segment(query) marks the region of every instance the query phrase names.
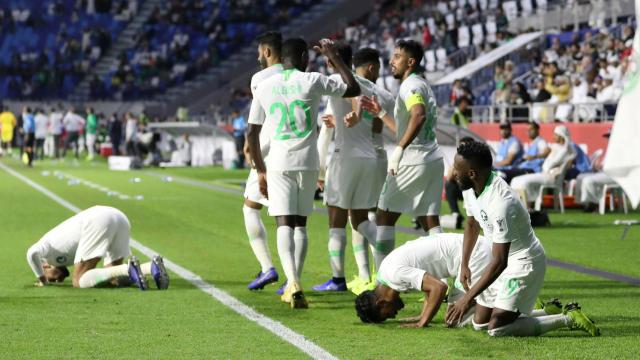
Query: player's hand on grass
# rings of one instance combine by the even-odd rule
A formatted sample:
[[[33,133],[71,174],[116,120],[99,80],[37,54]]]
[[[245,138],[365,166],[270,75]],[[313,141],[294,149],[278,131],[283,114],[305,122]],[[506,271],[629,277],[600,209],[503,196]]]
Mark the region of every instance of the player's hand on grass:
[[[393,176],[397,175],[398,173],[399,165],[401,161],[403,155],[404,149],[400,146],[396,146],[396,147],[392,153],[388,160],[388,173]]]
[[[462,265],[460,271],[460,281],[462,284],[465,291],[469,291],[471,282],[471,272],[468,266]]]
[[[318,45],[314,46],[314,50],[328,57],[332,55],[336,57],[337,53],[335,49],[333,41],[325,38],[326,39],[321,39],[319,42],[319,47]]]
[[[379,114],[382,110],[381,106],[377,101],[376,97],[360,96],[359,101],[360,106],[370,113],[375,115]]]
[[[258,173],[258,177],[259,187],[260,191],[263,196],[268,199],[267,184],[266,173]]]
[[[43,287],[49,285],[48,279],[43,275],[44,276],[40,276],[36,282],[34,284],[35,287]]]
[[[418,322],[421,318],[421,316],[415,316],[413,317],[408,317],[399,319],[398,322],[403,323],[413,323]]]
[[[447,309],[447,312],[445,316],[445,321],[448,327],[453,327],[457,326],[460,322],[471,306],[470,301],[463,297]]]
[[[360,119],[356,112],[353,111],[349,113],[343,118],[346,127],[349,128],[350,128],[356,125],[360,120]]]
[[[326,114],[321,117],[321,118],[324,124],[327,128],[335,128],[335,120],[334,116],[329,114]]]
[[[410,323],[407,323],[400,325],[400,327],[405,328],[421,328],[426,327],[420,322],[414,322]]]

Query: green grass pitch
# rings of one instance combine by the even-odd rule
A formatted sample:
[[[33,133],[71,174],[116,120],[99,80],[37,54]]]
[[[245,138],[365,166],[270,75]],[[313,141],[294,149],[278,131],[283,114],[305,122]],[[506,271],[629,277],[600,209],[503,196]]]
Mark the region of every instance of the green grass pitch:
[[[310,310],[290,310],[274,293],[276,285],[259,292],[248,292],[246,285],[260,268],[250,249],[243,225],[241,196],[174,181],[163,181],[163,176],[192,179],[219,187],[237,190],[248,174],[244,171],[224,171],[219,168],[110,172],[103,162],[37,163],[31,170],[14,161],[3,157],[2,162],[80,208],[98,204],[115,206],[127,214],[132,224],[132,237],[193,272],[263,314],[300,333],[338,358],[359,359],[488,358],[530,359],[535,358],[570,359],[638,358],[640,350],[640,287],[552,267],[548,269],[541,298],[559,297],[563,302],[577,300],[602,329],[602,338],[591,338],[582,332],[561,330],[536,338],[513,338],[493,339],[469,329],[446,329],[442,323],[443,309],[427,329],[401,329],[394,320],[378,326],[362,324],[356,316],[351,293],[327,294],[308,291]],[[69,283],[43,288],[32,287],[35,279],[26,262],[26,249],[52,227],[70,216],[71,212],[4,171],[0,169],[0,258],[5,270],[0,279],[0,358],[14,359],[159,358],[213,358],[254,359],[306,358],[304,353],[256,324],[235,313],[173,273],[170,290],[141,292],[135,288],[76,290]],[[640,278],[640,227],[632,228],[626,240],[619,240],[623,228],[612,225],[614,219],[638,219],[640,213],[596,215],[570,210],[565,215],[551,213],[552,227],[536,230],[550,258]],[[327,251],[327,215],[313,213],[308,224],[310,243],[302,283],[306,289],[327,279],[330,274]],[[72,184],[54,175],[54,170],[86,180],[130,196],[124,200],[81,184]],[[420,309],[419,294],[404,295],[407,306],[398,316],[416,316]],[[278,268],[274,222],[263,211],[263,218],[268,228],[271,251]],[[349,277],[356,273],[352,252],[348,244],[346,270]],[[413,239],[415,235],[399,234],[398,243]],[[409,227],[409,219],[402,218],[401,223]],[[143,195],[143,200],[134,200],[135,195]]]

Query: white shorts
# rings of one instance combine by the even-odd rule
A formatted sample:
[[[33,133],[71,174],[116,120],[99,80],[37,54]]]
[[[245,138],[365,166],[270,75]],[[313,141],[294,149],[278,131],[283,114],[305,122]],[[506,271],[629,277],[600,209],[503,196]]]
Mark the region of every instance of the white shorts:
[[[253,168],[250,172],[246,182],[244,196],[244,198],[253,202],[258,203],[264,206],[268,206],[269,204],[268,199],[264,197],[260,191],[258,179],[258,172]]]
[[[318,171],[308,170],[301,171],[267,171],[267,179],[269,200],[269,216],[284,216],[288,215],[309,216],[313,210],[314,195],[317,187]]]
[[[400,166],[398,173],[396,176],[387,175],[385,183],[381,192],[378,204],[379,208],[386,211],[410,215],[415,217],[429,215],[439,215],[442,197],[444,169],[444,163],[442,158],[420,165]]]
[[[507,267],[494,283],[490,285],[487,289],[476,298],[477,303],[482,306],[489,308],[496,308],[513,312],[518,312],[529,315],[533,309],[539,293],[543,285],[546,268],[546,255],[539,255],[533,259],[525,262],[512,261],[509,258],[509,263]]]
[[[343,158],[338,153],[334,153],[328,167],[325,184],[324,198],[325,204],[343,209],[370,209],[375,207],[379,194],[379,189],[376,189],[376,180],[377,160],[365,158]]]
[[[111,264],[113,261],[126,258],[131,255],[129,246],[130,238],[130,224],[127,218],[123,213],[116,209],[111,208],[106,210],[92,213],[90,217],[83,219],[80,238],[76,252],[74,263],[77,263],[98,257],[102,258],[105,265]]]

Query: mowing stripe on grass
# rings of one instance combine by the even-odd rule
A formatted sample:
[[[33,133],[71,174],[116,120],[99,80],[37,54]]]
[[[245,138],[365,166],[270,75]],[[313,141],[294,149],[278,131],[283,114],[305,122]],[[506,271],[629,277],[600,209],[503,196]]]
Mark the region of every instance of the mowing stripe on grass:
[[[587,267],[577,264],[570,263],[554,259],[547,258],[547,264],[553,267],[602,278],[609,280],[626,283],[631,285],[640,286],[640,278],[637,278],[625,275]],[[172,176],[175,182],[188,185],[204,188],[211,190],[223,192],[228,194],[243,195],[242,191],[236,190],[207,183],[201,181]],[[425,235],[424,231],[402,226],[395,226],[401,232],[421,236]],[[314,208],[314,212],[323,214],[327,213],[326,209]],[[165,176],[163,174],[148,171],[147,174],[153,176]]]
[[[224,305],[247,319],[256,323],[313,358],[318,359],[337,359],[337,358],[311,341],[307,340],[304,336],[292,330],[281,323],[266,316],[254,310],[226,292],[205,281],[199,276],[183,267],[164,257],[165,266],[170,270],[193,285],[214,298]],[[0,168],[12,175],[74,213],[79,213],[81,209],[42,186],[0,162]],[[132,239],[130,243],[132,247],[150,258],[159,253]]]

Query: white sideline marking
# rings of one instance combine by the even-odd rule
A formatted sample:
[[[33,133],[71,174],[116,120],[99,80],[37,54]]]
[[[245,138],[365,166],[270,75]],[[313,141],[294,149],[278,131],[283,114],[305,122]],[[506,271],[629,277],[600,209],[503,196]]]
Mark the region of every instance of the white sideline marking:
[[[199,276],[185,268],[173,262],[166,258],[163,258],[166,267],[204,292],[208,294],[225,306],[251,321],[256,323],[313,358],[318,359],[338,359],[324,349],[320,347],[300,334],[287,327],[281,323],[266,316],[254,310],[226,292],[205,281]],[[75,213],[81,212],[80,208],[74,205],[42,186],[0,162],[0,168],[42,193],[59,204]],[[151,257],[159,253],[131,238],[131,246],[145,255]]]

